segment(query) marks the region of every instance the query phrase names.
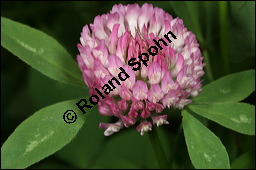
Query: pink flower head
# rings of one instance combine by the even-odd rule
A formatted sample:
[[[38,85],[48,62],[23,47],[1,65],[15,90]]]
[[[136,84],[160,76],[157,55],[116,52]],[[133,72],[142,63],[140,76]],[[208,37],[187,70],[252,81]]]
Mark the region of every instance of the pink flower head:
[[[105,129],[104,135],[108,136],[118,131],[124,127],[128,127],[141,122],[137,128],[141,135],[152,129],[152,123],[158,126],[165,124],[170,124],[167,120],[167,116],[160,113],[166,108],[176,108],[181,109],[191,102],[190,98],[198,95],[201,90],[201,83],[200,79],[204,73],[203,68],[205,64],[202,62],[203,58],[199,48],[195,35],[184,26],[182,20],[178,18],[174,18],[163,10],[145,2],[140,8],[138,4],[126,5],[114,5],[110,13],[97,16],[92,24],[84,26],[82,31],[78,48],[80,53],[77,57],[78,64],[82,72],[85,84],[90,88],[90,95],[99,95],[98,109],[100,114],[104,116],[114,116],[119,118],[118,122],[112,124],[100,123],[100,128]],[[98,94],[94,91],[98,88]]]

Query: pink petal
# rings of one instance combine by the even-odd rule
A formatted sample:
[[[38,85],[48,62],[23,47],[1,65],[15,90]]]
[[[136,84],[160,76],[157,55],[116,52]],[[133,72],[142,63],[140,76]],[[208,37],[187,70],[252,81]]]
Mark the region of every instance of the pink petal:
[[[148,99],[149,101],[154,103],[158,102],[162,99],[164,95],[159,85],[157,84],[152,84],[149,91],[148,92]]]
[[[148,88],[146,83],[140,80],[137,80],[132,89],[134,97],[138,100],[142,100],[147,98],[147,96]]]

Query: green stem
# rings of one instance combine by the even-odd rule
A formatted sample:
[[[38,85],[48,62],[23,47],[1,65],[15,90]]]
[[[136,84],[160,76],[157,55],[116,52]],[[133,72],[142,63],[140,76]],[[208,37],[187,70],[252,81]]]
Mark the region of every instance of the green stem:
[[[219,17],[220,35],[220,45],[222,60],[223,66],[223,70],[224,74],[228,74],[229,72],[229,64],[228,47],[228,39],[227,20],[227,12],[228,2],[226,1],[219,1]]]
[[[159,140],[159,138],[156,130],[154,130],[148,133],[153,149],[155,153],[156,158],[160,168],[162,169],[166,169],[166,168],[170,167],[168,163],[167,159],[162,146]]]
[[[210,81],[213,81],[214,80],[213,75],[211,70],[210,61],[208,54],[208,53],[205,49],[203,52],[204,59],[206,63],[205,70],[206,68],[206,75]]]
[[[176,149],[177,147],[178,140],[179,138],[183,128],[182,123],[182,121],[179,127],[178,132],[175,139],[175,144],[174,145]]]
[[[178,141],[180,137],[182,130],[183,126],[182,128],[182,123],[181,123],[178,130],[177,134],[174,140],[174,143],[172,149],[173,147],[172,151],[173,155],[172,153],[171,160],[174,160],[176,155],[179,150],[180,149],[176,147],[178,146]]]

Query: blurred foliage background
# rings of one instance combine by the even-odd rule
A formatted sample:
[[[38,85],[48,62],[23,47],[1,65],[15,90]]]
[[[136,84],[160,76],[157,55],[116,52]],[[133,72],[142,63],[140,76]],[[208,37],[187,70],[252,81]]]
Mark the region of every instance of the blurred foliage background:
[[[161,8],[175,17],[183,19],[185,26],[197,36],[203,54],[207,61],[206,74],[203,78],[203,85],[211,81],[228,74],[250,69],[255,69],[255,2],[224,2],[200,2],[178,2],[158,1],[149,3]],[[29,168],[158,168],[157,163],[147,135],[141,137],[134,128],[130,128],[110,137],[103,137],[103,131],[97,127],[100,121],[108,121],[108,119],[99,115],[94,107],[95,114],[90,115],[81,131],[73,141],[55,154],[32,166]],[[1,47],[1,143],[3,144],[18,125],[36,111],[45,106],[61,101],[82,97],[88,92],[83,89],[54,81],[36,71],[6,50]],[[54,1],[44,2],[13,2],[1,1],[1,16],[6,17],[38,29],[57,39],[71,54],[75,58],[78,53],[76,45],[79,41],[80,33],[84,25],[92,23],[95,16],[109,12],[114,4],[120,3],[125,4],[137,3],[141,6],[145,1],[112,1],[58,2]],[[227,149],[229,155],[232,168],[255,168],[255,137],[243,135],[227,129],[215,123],[199,117],[204,124],[219,137]],[[168,119],[171,125],[153,129],[158,131],[168,159],[172,159],[172,168],[193,168],[189,159],[183,133],[180,127],[181,116],[178,110],[164,110],[167,114],[172,112]],[[255,104],[255,92],[242,102]]]

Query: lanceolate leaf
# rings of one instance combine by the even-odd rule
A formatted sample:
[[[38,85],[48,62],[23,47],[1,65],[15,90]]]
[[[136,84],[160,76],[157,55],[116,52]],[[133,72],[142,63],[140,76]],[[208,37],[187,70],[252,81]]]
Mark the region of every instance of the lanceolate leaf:
[[[182,123],[186,142],[190,158],[195,168],[202,169],[225,169],[230,168],[228,155],[225,148],[218,137],[214,135],[211,131],[202,124],[195,118],[189,113],[185,110],[183,110],[182,113],[183,119]]]
[[[6,141],[3,145],[1,149],[1,168],[4,169],[25,168],[37,162],[54,153],[63,147],[71,141],[75,137],[79,130],[85,122],[86,116],[82,114],[75,104],[79,99],[62,102],[46,107],[38,111],[33,115],[19,125]],[[64,121],[63,116],[67,110],[73,110],[77,116],[77,120],[73,123],[68,124]],[[65,117],[71,119],[75,116],[71,114]]]
[[[193,98],[193,101],[202,103],[213,102],[219,103],[222,102],[235,102],[240,101],[244,99],[250,95],[255,89],[255,70],[247,70],[249,71],[238,72],[240,73],[231,74],[227,76],[225,76],[203,87],[203,91],[195,98]]]
[[[255,133],[255,106],[243,103],[211,103],[213,104],[199,105],[189,105],[189,108],[196,113],[207,118],[216,122],[226,127],[241,133],[250,135],[254,135]]]
[[[84,86],[82,78],[81,73],[76,63],[65,49],[65,48],[58,43],[55,39],[40,31],[23,24],[19,23],[3,17],[1,17],[1,45],[8,50],[28,64],[34,68],[52,79],[67,83]]]

